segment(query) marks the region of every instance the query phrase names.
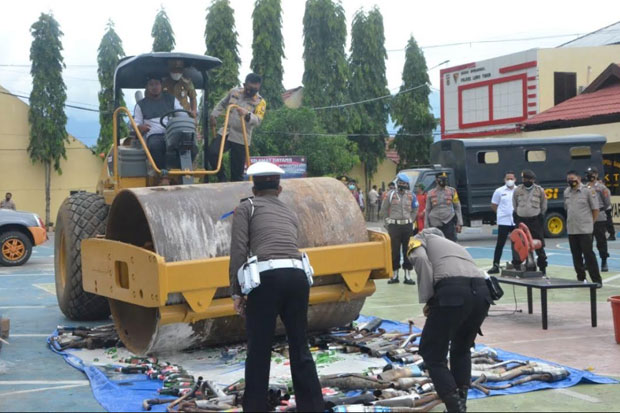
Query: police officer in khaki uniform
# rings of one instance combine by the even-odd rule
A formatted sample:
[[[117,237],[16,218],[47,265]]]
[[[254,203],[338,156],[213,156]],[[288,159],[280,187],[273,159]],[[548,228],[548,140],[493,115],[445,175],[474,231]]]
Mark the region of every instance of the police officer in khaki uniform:
[[[231,110],[230,114],[224,151],[231,151],[230,162],[231,181],[242,181],[245,162],[245,146],[242,127],[244,121],[247,134],[248,146],[251,142],[253,128],[260,125],[264,116],[266,108],[266,102],[258,93],[262,80],[260,76],[254,73],[250,73],[246,77],[243,88],[234,88],[219,102],[211,113],[210,122],[215,125],[217,117],[225,114],[228,106],[234,104],[242,107]],[[223,131],[223,126],[209,147],[208,154],[208,160],[212,169],[217,168],[220,147]],[[225,182],[224,168],[217,175],[219,182]]]
[[[258,162],[248,167],[247,174],[253,177],[254,185],[252,189],[255,196],[242,201],[235,211],[232,225],[229,274],[234,305],[237,312],[245,315],[248,350],[245,366],[245,390],[243,400],[243,411],[268,411],[268,392],[271,352],[277,318],[279,315],[285,327],[290,352],[292,377],[298,411],[324,411],[324,403],[315,364],[308,346],[307,333],[307,315],[310,285],[305,271],[301,267],[301,254],[298,247],[299,225],[296,214],[277,197],[281,194],[280,176],[285,172],[275,165],[267,162]],[[237,274],[252,252],[258,259],[258,270],[260,274],[260,285],[249,292],[248,297],[243,296]]]
[[[411,263],[406,257],[408,241],[413,234],[413,224],[417,215],[418,205],[417,199],[409,189],[410,178],[404,173],[397,174],[397,189],[391,190],[382,202],[381,213],[386,227],[391,240],[392,264],[394,274],[392,279],[388,280],[388,284],[399,283],[399,271],[401,259],[401,250],[402,250],[404,274],[404,283],[412,285],[416,283],[410,277],[409,273],[412,269]]]
[[[457,233],[460,233],[463,223],[460,201],[456,189],[447,185],[448,181],[448,176],[446,172],[440,172],[436,176],[437,187],[430,190],[427,194],[427,199],[425,215],[425,228],[436,227],[440,229],[447,239],[457,242]]]
[[[422,333],[419,350],[439,396],[445,404],[448,412],[465,412],[467,396],[471,380],[471,355],[470,350],[485,318],[492,300],[483,274],[465,248],[443,237],[443,233],[436,228],[426,228],[410,240],[408,254],[417,274],[419,302],[425,304],[424,313],[427,317]],[[450,368],[448,368],[446,356],[449,352]]]
[[[567,230],[570,248],[573,260],[573,264],[579,281],[586,281],[586,267],[592,281],[602,286],[602,282],[596,257],[593,251],[593,237],[594,223],[597,219],[599,212],[599,205],[597,198],[596,191],[587,187],[581,183],[581,179],[576,172],[571,170],[567,174],[567,182],[569,186],[564,192],[564,205],[567,212]]]
[[[537,258],[537,266],[542,273],[546,276],[547,258],[544,248],[545,244],[544,237],[544,215],[547,209],[547,198],[542,187],[534,183],[536,179],[536,175],[533,171],[526,169],[521,172],[522,183],[514,191],[512,200],[513,204],[514,224],[518,227],[519,223],[524,223],[528,228],[533,238],[541,241],[542,247],[536,250]],[[515,256],[512,263],[515,268],[519,268],[521,262],[517,261]]]
[[[607,228],[607,217],[608,213],[611,209],[611,195],[609,190],[598,178],[598,171],[596,167],[590,167],[586,169],[585,176],[586,174],[587,187],[596,191],[599,208],[598,216],[594,224],[593,236],[596,240],[596,244],[601,260],[601,265],[600,269],[603,273],[608,271],[607,259],[609,256],[606,234]]]
[[[196,119],[197,111],[197,97],[195,88],[191,79],[184,77],[183,75],[185,67],[183,60],[169,60],[170,76],[165,78],[162,83],[163,91],[176,97],[184,109],[192,113],[192,114]]]

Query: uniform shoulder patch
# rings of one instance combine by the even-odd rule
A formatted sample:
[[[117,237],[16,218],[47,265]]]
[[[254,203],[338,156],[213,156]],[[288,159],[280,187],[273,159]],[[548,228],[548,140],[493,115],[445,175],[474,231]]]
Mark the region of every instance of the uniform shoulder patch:
[[[408,255],[415,249],[421,246],[422,245],[421,241],[417,239],[414,237],[410,237],[409,244],[408,242],[407,255]]]

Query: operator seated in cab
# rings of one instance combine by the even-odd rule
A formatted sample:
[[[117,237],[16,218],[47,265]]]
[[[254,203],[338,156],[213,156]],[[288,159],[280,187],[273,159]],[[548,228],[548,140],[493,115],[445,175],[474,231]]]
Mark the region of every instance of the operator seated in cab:
[[[134,119],[141,134],[145,136],[148,149],[157,167],[162,170],[166,169],[166,152],[165,127],[161,125],[160,118],[167,113],[176,110],[182,110],[183,108],[177,99],[172,95],[162,91],[162,82],[161,77],[155,74],[151,74],[147,76],[146,90],[146,94],[144,98],[137,102],[134,111]]]

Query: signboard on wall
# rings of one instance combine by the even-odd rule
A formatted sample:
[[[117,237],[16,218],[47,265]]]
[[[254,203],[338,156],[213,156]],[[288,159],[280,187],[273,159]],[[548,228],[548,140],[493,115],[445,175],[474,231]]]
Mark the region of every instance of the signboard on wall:
[[[250,163],[252,164],[259,161],[271,162],[277,165],[285,171],[285,173],[282,178],[286,179],[289,178],[301,178],[307,176],[307,158],[304,156],[254,156],[250,158]]]
[[[443,139],[450,138],[480,137],[515,132],[516,124],[537,113],[538,107],[537,51],[533,50],[518,53],[478,62],[470,63],[441,70],[441,127]]]

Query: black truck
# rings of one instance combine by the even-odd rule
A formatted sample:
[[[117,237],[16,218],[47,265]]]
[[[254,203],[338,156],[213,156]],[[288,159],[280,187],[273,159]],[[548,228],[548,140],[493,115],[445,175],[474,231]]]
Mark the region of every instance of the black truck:
[[[506,171],[514,171],[517,176],[517,185],[520,180],[520,172],[525,169],[532,169],[537,176],[537,183],[544,188],[548,199],[548,208],[545,219],[545,236],[550,237],[558,237],[566,234],[565,213],[563,205],[563,192],[566,187],[566,171],[573,170],[582,175],[588,166],[595,166],[603,177],[602,147],[606,142],[606,137],[599,135],[577,135],[575,136],[507,139],[503,138],[461,139],[442,140],[432,144],[430,153],[431,165],[401,170],[410,177],[412,189],[415,184],[422,183],[427,191],[435,186],[435,176],[437,172],[447,172],[449,176],[449,185],[456,188],[461,202],[464,225],[471,226],[496,223],[496,216],[491,207],[491,199],[495,189],[503,185],[503,179]]]

